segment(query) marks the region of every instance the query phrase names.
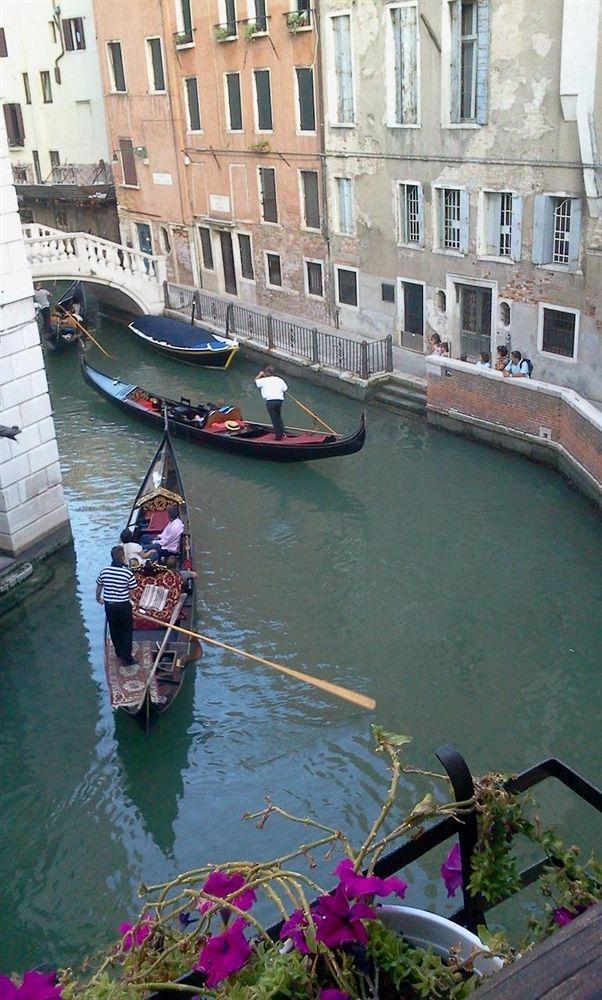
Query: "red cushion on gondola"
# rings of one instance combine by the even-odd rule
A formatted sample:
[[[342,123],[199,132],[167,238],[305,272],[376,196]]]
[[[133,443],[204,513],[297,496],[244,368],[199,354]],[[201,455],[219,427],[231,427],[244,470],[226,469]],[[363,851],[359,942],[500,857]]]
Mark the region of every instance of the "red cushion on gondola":
[[[148,530],[155,532],[161,532],[166,526],[169,520],[169,516],[167,511],[161,511],[158,510],[150,512],[148,527]]]

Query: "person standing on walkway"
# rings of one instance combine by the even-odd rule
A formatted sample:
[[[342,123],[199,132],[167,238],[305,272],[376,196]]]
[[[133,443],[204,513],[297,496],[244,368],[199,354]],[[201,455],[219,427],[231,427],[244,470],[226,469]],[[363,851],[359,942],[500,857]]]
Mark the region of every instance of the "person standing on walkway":
[[[285,429],[281,414],[283,399],[288,387],[285,381],[276,375],[272,366],[268,366],[256,375],[255,384],[260,390],[262,397],[265,402],[274,430],[276,440],[281,440],[285,435]]]
[[[135,575],[125,564],[123,546],[114,546],[111,550],[111,566],[101,570],[96,581],[96,601],[104,605],[110,636],[117,656],[124,664],[129,665],[137,662],[132,654],[133,614],[130,596],[137,583]]]
[[[36,282],[34,286],[34,302],[38,305],[43,321],[43,331],[45,336],[49,335],[51,330],[50,317],[50,294],[47,289],[42,287],[40,283]]]

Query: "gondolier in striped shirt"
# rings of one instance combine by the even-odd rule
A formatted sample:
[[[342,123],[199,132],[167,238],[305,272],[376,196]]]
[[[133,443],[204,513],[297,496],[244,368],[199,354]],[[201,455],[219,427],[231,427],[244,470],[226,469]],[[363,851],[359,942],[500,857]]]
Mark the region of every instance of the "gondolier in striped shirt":
[[[104,604],[105,612],[111,639],[117,656],[124,664],[129,665],[136,662],[132,654],[133,615],[130,596],[137,584],[135,575],[125,564],[124,551],[121,545],[111,548],[111,566],[101,570],[96,581],[96,599],[98,603]]]

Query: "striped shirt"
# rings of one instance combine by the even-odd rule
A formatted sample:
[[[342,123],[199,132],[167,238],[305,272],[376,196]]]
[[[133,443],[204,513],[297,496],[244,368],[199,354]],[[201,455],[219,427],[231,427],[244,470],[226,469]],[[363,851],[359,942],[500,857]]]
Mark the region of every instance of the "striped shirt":
[[[103,595],[105,602],[112,603],[129,601],[130,596],[130,592],[136,587],[137,583],[135,575],[129,568],[124,565],[113,565],[102,570],[99,574],[96,581],[97,585],[101,586]]]

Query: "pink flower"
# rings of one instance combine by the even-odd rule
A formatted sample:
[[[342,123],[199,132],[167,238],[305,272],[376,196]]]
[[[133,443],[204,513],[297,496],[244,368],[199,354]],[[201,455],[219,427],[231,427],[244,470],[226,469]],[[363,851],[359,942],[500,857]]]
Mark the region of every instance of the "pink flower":
[[[395,892],[399,898],[403,898],[407,889],[407,883],[393,876],[385,879],[381,879],[375,876],[365,876],[355,873],[354,865],[351,859],[345,858],[339,862],[334,871],[339,877],[340,883],[348,897],[378,896],[385,897]]]
[[[128,952],[135,946],[141,946],[145,940],[149,937],[153,928],[153,921],[151,917],[145,915],[139,923],[134,925],[125,921],[119,925],[119,931],[122,936],[121,948],[124,952]]]
[[[374,919],[376,915],[373,909],[364,903],[350,904],[342,885],[339,885],[333,894],[323,896],[318,899],[314,914],[317,939],[333,949],[347,943],[357,942],[366,945],[368,938],[362,919]]]
[[[280,940],[291,939],[296,949],[302,954],[307,955],[312,953],[307,943],[304,931],[308,926],[307,918],[302,910],[295,910],[283,925],[279,934]]]
[[[588,908],[582,904],[580,904],[575,907],[575,912],[565,907],[560,907],[553,910],[553,919],[558,926],[564,926],[573,921],[576,917]]]
[[[213,896],[225,899],[246,885],[244,877],[239,873],[228,874],[224,872],[216,871],[211,873],[201,889]],[[231,902],[240,909],[245,911],[251,909],[256,900],[255,892],[251,889],[247,889],[233,896]],[[204,913],[214,905],[211,901],[204,901],[199,906],[200,913]]]
[[[60,1000],[62,993],[62,985],[55,985],[56,977],[54,973],[44,974],[31,970],[25,973],[21,985],[17,986],[8,977],[0,976],[0,1000]]]
[[[327,988],[320,991],[320,1000],[351,1000],[350,995],[347,993],[334,988]]]
[[[238,917],[229,928],[220,934],[209,938],[200,953],[195,969],[206,974],[206,986],[211,988],[244,966],[251,953],[251,948],[244,935],[245,922],[242,918]]]
[[[450,850],[443,864],[441,865],[440,872],[445,884],[449,898],[455,896],[456,891],[462,884],[462,870],[459,844],[456,843]]]

